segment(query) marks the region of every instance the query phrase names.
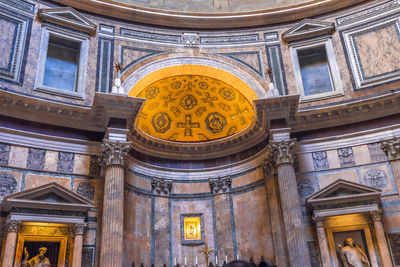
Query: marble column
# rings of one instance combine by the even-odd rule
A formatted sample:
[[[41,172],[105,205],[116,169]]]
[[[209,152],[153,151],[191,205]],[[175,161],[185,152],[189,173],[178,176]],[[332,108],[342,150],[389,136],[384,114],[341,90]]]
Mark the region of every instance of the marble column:
[[[314,217],[313,219],[315,223],[317,232],[318,242],[321,255],[322,267],[330,267],[331,265],[330,250],[329,252],[327,237],[325,232],[324,223],[324,218],[320,217]]]
[[[271,155],[275,161],[277,168],[279,189],[284,226],[287,249],[288,249],[289,260],[290,266],[294,267],[303,266],[311,266],[308,248],[306,240],[305,229],[303,222],[303,218],[301,210],[300,198],[298,193],[295,172],[293,164],[295,155],[295,140],[291,139],[290,140],[274,141],[270,143]]]
[[[72,267],[81,267],[82,259],[83,238],[83,235],[87,225],[84,223],[80,224],[74,224],[72,228],[74,236],[73,254]]]
[[[123,216],[124,194],[124,182],[125,162],[130,146],[130,142],[104,140],[103,142],[102,159],[105,170],[104,192],[103,201],[102,223],[100,261],[100,266],[109,267],[122,267],[123,255]]]
[[[7,233],[5,245],[3,252],[3,261],[1,265],[3,267],[12,267],[13,265],[15,255],[17,236],[18,229],[21,222],[22,221],[8,220],[7,219],[6,225],[6,229]]]
[[[381,257],[382,266],[385,267],[393,267],[393,266],[385,234],[384,229],[382,222],[381,212],[380,210],[378,211],[374,211],[370,213],[374,226],[378,244],[379,252],[379,253]]]

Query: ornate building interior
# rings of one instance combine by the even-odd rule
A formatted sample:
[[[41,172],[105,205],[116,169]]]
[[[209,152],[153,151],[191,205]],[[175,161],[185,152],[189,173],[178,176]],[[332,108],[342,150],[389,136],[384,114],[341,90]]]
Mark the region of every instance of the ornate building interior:
[[[195,267],[222,266],[235,260],[243,260],[259,267],[400,267],[400,0],[120,0],[0,0],[0,266],[5,267],[139,267]]]

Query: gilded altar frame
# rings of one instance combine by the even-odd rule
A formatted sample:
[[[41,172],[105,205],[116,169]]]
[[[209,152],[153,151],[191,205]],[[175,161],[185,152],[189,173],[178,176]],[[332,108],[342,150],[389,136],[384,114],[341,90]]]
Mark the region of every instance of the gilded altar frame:
[[[180,216],[181,238],[181,244],[184,245],[200,245],[205,243],[204,220],[204,214],[202,213],[189,213],[187,214],[181,214]],[[188,234],[190,230],[189,228],[193,228],[193,229],[195,233],[193,236],[188,236]]]
[[[22,233],[18,235],[18,239],[17,243],[14,264],[15,262],[14,266],[18,267],[21,266],[21,263],[24,250],[24,246],[25,242],[29,242],[33,241],[40,242],[58,242],[60,243],[60,247],[57,264],[57,267],[61,267],[65,266],[66,252],[67,248],[68,236],[66,235],[61,235],[57,236],[53,235],[38,235],[26,234]],[[30,255],[31,257],[36,255]]]

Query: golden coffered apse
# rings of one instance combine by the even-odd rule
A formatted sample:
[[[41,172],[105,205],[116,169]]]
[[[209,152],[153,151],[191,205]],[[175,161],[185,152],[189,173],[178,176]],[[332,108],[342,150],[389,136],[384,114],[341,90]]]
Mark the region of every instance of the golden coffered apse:
[[[138,94],[138,97],[142,97],[147,99],[138,119],[137,120],[137,127],[151,136],[162,139],[181,142],[194,142],[214,140],[232,135],[241,131],[249,127],[252,122],[254,115],[251,103],[236,89],[221,81],[214,78],[197,75],[177,75],[179,76],[167,77],[155,82],[148,86]]]

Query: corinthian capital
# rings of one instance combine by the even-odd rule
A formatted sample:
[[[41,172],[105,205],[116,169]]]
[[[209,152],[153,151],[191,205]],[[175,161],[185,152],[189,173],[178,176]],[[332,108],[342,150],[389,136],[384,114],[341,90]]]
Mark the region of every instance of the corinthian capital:
[[[400,159],[400,139],[396,138],[392,139],[394,140],[384,141],[382,141],[381,145],[383,150],[387,155],[389,158],[389,160]]]
[[[102,147],[102,156],[101,160],[102,162],[105,166],[114,165],[124,165],[125,163],[126,157],[129,151],[130,146],[130,142],[112,141],[107,140],[103,140]]]
[[[370,212],[370,216],[373,222],[381,221],[382,220],[381,211],[379,210],[374,211]]]
[[[19,227],[21,223],[21,221],[13,220],[7,220],[6,223],[6,231],[9,232],[18,232]]]
[[[294,139],[291,139],[291,140],[275,142],[270,143],[271,153],[272,159],[275,160],[275,161],[277,165],[286,164],[292,164],[294,163],[295,155],[295,148],[296,144]]]
[[[87,227],[87,224],[85,223],[77,223],[72,226],[72,230],[75,235],[83,235]]]

